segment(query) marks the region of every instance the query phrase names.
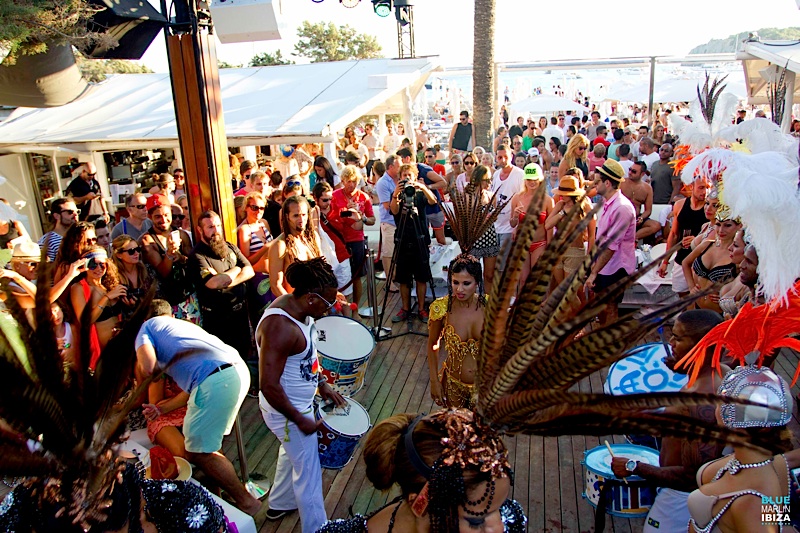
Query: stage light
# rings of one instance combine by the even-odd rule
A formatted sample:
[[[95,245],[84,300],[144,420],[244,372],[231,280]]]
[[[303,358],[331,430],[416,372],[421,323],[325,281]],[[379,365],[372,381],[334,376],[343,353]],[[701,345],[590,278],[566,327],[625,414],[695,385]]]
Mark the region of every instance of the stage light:
[[[353,8],[357,6],[359,4],[360,0],[340,0],[340,3],[345,7],[349,8]]]
[[[391,12],[392,8],[392,0],[372,0],[374,11],[378,16],[383,17],[388,17]]]

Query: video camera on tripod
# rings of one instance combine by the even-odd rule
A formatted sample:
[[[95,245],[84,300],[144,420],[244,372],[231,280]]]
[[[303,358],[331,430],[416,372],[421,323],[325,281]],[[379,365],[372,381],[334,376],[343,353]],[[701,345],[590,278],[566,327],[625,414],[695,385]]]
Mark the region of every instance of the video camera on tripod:
[[[400,184],[402,188],[402,207],[409,209],[412,209],[414,206],[414,199],[417,189],[414,185],[410,183],[408,179],[400,180]]]

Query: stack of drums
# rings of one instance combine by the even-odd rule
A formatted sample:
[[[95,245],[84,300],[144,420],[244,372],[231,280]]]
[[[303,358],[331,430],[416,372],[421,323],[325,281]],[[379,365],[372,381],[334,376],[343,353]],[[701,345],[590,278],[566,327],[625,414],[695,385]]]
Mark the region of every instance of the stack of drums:
[[[361,438],[370,430],[371,422],[367,410],[351,397],[360,391],[364,383],[368,363],[376,344],[371,332],[358,321],[340,316],[327,316],[314,321],[318,337],[316,346],[323,375],[331,387],[345,397],[348,406],[336,409],[332,404],[315,406],[315,418],[322,421],[322,428],[318,433],[318,442],[321,466],[330,469],[342,469],[349,463]]]

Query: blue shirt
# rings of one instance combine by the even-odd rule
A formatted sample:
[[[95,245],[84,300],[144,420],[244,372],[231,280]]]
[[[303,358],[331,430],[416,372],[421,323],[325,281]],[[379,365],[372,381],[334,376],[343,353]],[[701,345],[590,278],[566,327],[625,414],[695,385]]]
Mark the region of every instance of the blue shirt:
[[[224,343],[215,336],[190,322],[166,316],[159,316],[147,320],[142,326],[136,338],[135,345],[137,350],[144,344],[152,346],[156,353],[157,367],[166,371],[185,392],[190,392],[222,364],[242,362],[238,352],[232,347]],[[169,365],[176,356],[182,356],[174,364]]]
[[[424,164],[417,163],[418,176],[422,179],[426,186],[430,186],[433,182],[427,178],[427,174],[433,171],[433,168]],[[438,204],[427,204],[425,210],[425,214],[433,214],[441,211],[441,209]],[[433,195],[441,202],[441,196],[438,190],[432,190]]]
[[[385,222],[393,226],[395,226],[394,218],[390,210],[383,206],[384,203],[390,203],[396,187],[395,183],[391,176],[385,173],[378,181],[375,188],[377,193],[380,204],[378,208],[381,223]]]

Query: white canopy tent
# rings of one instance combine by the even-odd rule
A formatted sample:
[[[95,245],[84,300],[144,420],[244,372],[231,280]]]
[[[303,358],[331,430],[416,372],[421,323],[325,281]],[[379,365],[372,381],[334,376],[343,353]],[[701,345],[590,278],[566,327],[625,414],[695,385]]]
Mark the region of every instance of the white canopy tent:
[[[783,132],[788,132],[790,128],[794,103],[800,100],[800,84],[796,84],[796,73],[800,72],[800,43],[793,41],[762,41],[755,39],[745,41],[735,57],[742,62],[746,87],[747,103],[751,105],[763,105],[768,103],[767,92],[769,82],[776,83],[783,74],[786,85],[786,95],[782,126]]]
[[[689,102],[697,99],[697,87],[699,83],[701,88],[706,79],[696,78],[698,79],[668,79],[654,82],[653,103]],[[648,103],[650,90],[649,81],[635,86],[618,89],[611,88],[604,100],[611,101]],[[744,99],[746,92],[743,81],[730,77],[724,81],[727,85],[724,92],[734,93],[739,99]]]
[[[440,68],[435,57],[412,59],[380,59],[219,70],[226,132],[229,143],[235,146],[335,141],[335,134],[362,115],[401,111],[410,115],[411,104],[431,72]],[[128,74],[112,76],[84,98],[58,108],[38,109],[19,109],[0,126],[0,150],[21,152],[59,149],[81,152],[158,148],[178,145],[169,75],[159,74]]]
[[[589,109],[576,102],[566,98],[553,95],[542,95],[528,98],[511,104],[511,111],[510,115],[523,115],[527,113],[533,114],[538,113],[555,113],[561,111],[575,111],[589,113]]]

